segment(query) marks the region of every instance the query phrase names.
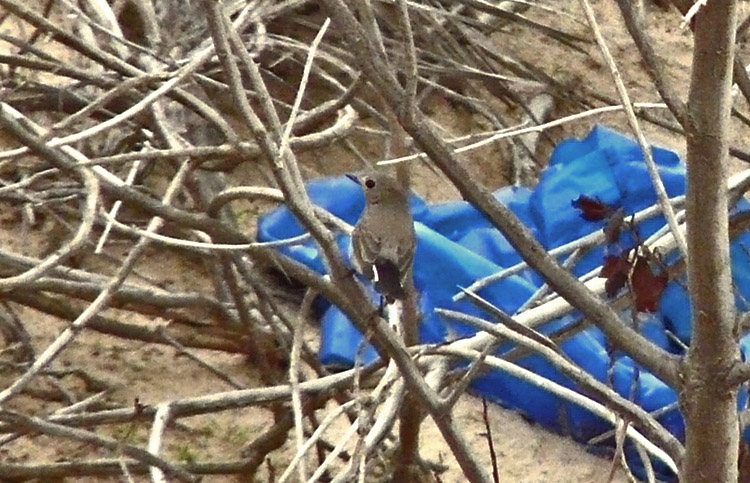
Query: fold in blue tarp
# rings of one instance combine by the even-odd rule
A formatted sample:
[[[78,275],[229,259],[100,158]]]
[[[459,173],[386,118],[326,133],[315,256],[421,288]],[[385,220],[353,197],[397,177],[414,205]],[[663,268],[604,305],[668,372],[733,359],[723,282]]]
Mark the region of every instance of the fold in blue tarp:
[[[657,202],[637,143],[605,127],[595,127],[584,140],[565,140],[555,149],[538,185],[532,190],[508,187],[496,191],[494,196],[517,216],[546,249],[551,249],[603,228],[604,222],[584,221],[570,202],[585,194],[630,215]],[[455,304],[452,299],[459,287],[518,263],[521,259],[505,237],[468,203],[461,201],[428,206],[416,196],[411,201],[418,239],[414,270],[415,285],[421,294],[424,318],[421,334],[423,343],[474,335],[475,328],[439,319],[432,311],[436,306],[478,315],[482,314],[466,300]],[[583,442],[610,429],[610,425],[589,412],[536,387],[501,372],[493,371],[475,381],[473,389],[487,398],[516,409],[536,421]],[[603,333],[591,327],[562,343],[562,349],[569,357],[600,381],[606,381],[609,372],[614,389],[651,412],[675,403],[677,394],[648,372],[635,366],[629,358],[610,354]],[[682,349],[668,338],[665,329],[674,333],[683,343],[690,344],[690,315],[687,295],[678,283],[672,282],[662,294],[656,315],[639,315],[641,333],[660,346],[677,353]],[[331,306],[324,315],[321,328],[320,359],[325,364],[350,367],[359,352],[366,362],[378,357],[370,347],[361,352],[362,337],[337,308]],[[345,178],[318,180],[307,185],[312,201],[354,225],[365,204],[358,186]],[[514,313],[543,283],[539,275],[529,270],[481,290],[480,295],[508,313]],[[653,156],[669,197],[685,193],[685,168],[675,153],[654,147]],[[278,240],[302,234],[302,229],[287,209],[281,208],[261,218],[258,228],[258,241]],[[744,246],[750,245],[750,233],[733,241],[731,250],[734,281],[739,290],[738,305],[750,299],[750,256]],[[522,357],[518,364],[569,388],[576,386],[538,355]],[[324,269],[313,243],[281,249],[288,255],[322,273]],[[604,246],[591,250],[572,269],[579,276],[603,264]],[[684,434],[683,421],[676,407],[659,416],[660,423],[681,439]],[[554,333],[577,321],[575,313],[542,326],[543,333]],[[661,216],[639,225],[638,236],[643,240],[665,224]],[[619,244],[626,247],[634,244],[629,233],[623,233]],[[343,236],[338,239],[344,253],[349,254],[349,239]],[[629,314],[623,315],[624,324],[634,318]],[[743,201],[736,209],[748,209],[749,205]],[[743,354],[750,342],[743,338]]]

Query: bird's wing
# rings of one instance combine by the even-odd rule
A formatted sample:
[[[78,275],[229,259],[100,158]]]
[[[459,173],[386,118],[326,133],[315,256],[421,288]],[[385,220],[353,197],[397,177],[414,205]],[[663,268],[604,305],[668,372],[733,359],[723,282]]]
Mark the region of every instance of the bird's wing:
[[[376,257],[380,249],[380,239],[376,236],[366,236],[359,227],[355,227],[352,237],[352,248],[355,261],[361,261],[365,266],[356,267],[368,278],[373,278],[372,267]]]
[[[415,254],[416,243],[412,238],[411,243],[408,242],[400,246],[398,261],[398,268],[401,275],[402,285],[411,271]]]
[[[412,233],[412,236],[406,237],[397,245],[397,251],[395,261],[397,263],[402,285],[405,286],[406,279],[411,272],[416,250],[416,238]]]

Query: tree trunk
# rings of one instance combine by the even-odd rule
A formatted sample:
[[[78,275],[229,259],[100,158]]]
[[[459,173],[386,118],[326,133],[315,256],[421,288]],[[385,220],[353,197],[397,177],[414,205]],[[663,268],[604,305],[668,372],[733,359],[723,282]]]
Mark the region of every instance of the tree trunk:
[[[683,385],[680,392],[680,403],[686,422],[686,457],[683,462],[681,482],[736,483],[739,434],[737,415],[737,390],[726,378],[738,355],[729,253],[727,199],[725,183],[728,154],[728,133],[731,98],[730,94],[735,37],[736,9],[735,0],[710,0],[697,14],[694,25],[695,42],[692,73],[688,104],[687,149],[688,179],[687,202],[688,243],[689,249],[688,276],[692,305],[693,334],[690,348],[682,371]]]

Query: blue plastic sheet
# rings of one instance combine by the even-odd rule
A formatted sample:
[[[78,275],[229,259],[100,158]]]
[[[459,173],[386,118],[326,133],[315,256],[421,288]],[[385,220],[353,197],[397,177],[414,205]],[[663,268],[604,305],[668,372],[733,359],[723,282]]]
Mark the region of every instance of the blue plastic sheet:
[[[630,215],[657,202],[638,144],[617,132],[596,126],[584,140],[565,140],[554,151],[538,185],[533,190],[507,187],[497,191],[494,196],[518,217],[546,249],[551,249],[603,228],[604,222],[585,221],[570,203],[581,195],[595,198]],[[421,294],[424,319],[421,331],[422,342],[433,342],[475,334],[473,327],[442,320],[433,313],[434,307],[447,308],[475,315],[483,315],[466,300],[454,304],[452,298],[459,288],[522,261],[508,241],[472,206],[462,201],[429,206],[414,196],[411,201],[418,241],[414,270],[415,285]],[[658,379],[625,357],[608,353],[603,333],[592,327],[563,342],[562,349],[573,360],[600,381],[606,381],[609,370],[614,390],[650,411],[673,406],[659,417],[660,422],[681,440],[684,435],[683,420],[676,407],[676,394]],[[529,418],[583,442],[610,429],[610,425],[589,412],[536,387],[501,372],[491,372],[474,382],[472,390],[505,406],[519,410]],[[640,322],[641,333],[657,345],[677,353],[683,347],[666,337],[666,328],[688,345],[690,337],[690,310],[687,295],[678,283],[670,283],[661,296],[657,313]],[[347,368],[360,355],[366,363],[378,357],[371,347],[363,345],[362,336],[336,307],[330,307],[322,318],[320,356],[322,363]],[[365,204],[358,186],[344,177],[311,182],[307,189],[313,201],[350,223],[355,224]],[[512,314],[543,284],[538,274],[527,271],[481,290],[479,295]],[[739,290],[738,307],[746,311],[750,294],[750,234],[745,234],[732,242],[731,251],[734,281]],[[669,197],[685,193],[685,167],[674,152],[654,147],[653,156]],[[302,234],[302,229],[287,209],[281,208],[263,217],[258,227],[258,241],[278,240]],[[520,359],[520,365],[572,389],[576,386],[537,354]],[[313,244],[282,248],[286,254],[322,273],[324,268]],[[603,264],[604,247],[591,250],[572,270],[581,275]],[[638,236],[643,240],[665,224],[661,216],[639,225]],[[577,321],[574,313],[540,328],[547,333],[558,331]],[[343,236],[338,240],[344,253],[350,254],[349,240]],[[624,232],[621,245],[632,246],[631,234]],[[742,339],[743,355],[750,350],[750,338]],[[750,205],[744,201],[734,209],[748,210]],[[656,463],[663,476],[670,477],[667,469]],[[631,461],[637,467],[638,459],[632,456]]]

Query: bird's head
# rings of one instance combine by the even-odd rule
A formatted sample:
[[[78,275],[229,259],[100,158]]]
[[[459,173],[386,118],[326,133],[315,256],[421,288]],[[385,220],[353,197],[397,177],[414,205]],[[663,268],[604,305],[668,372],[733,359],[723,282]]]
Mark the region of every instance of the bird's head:
[[[388,203],[405,203],[408,199],[407,193],[396,179],[384,173],[376,172],[369,172],[358,174],[348,174],[345,176],[358,183],[364,194],[367,205],[374,205]]]

